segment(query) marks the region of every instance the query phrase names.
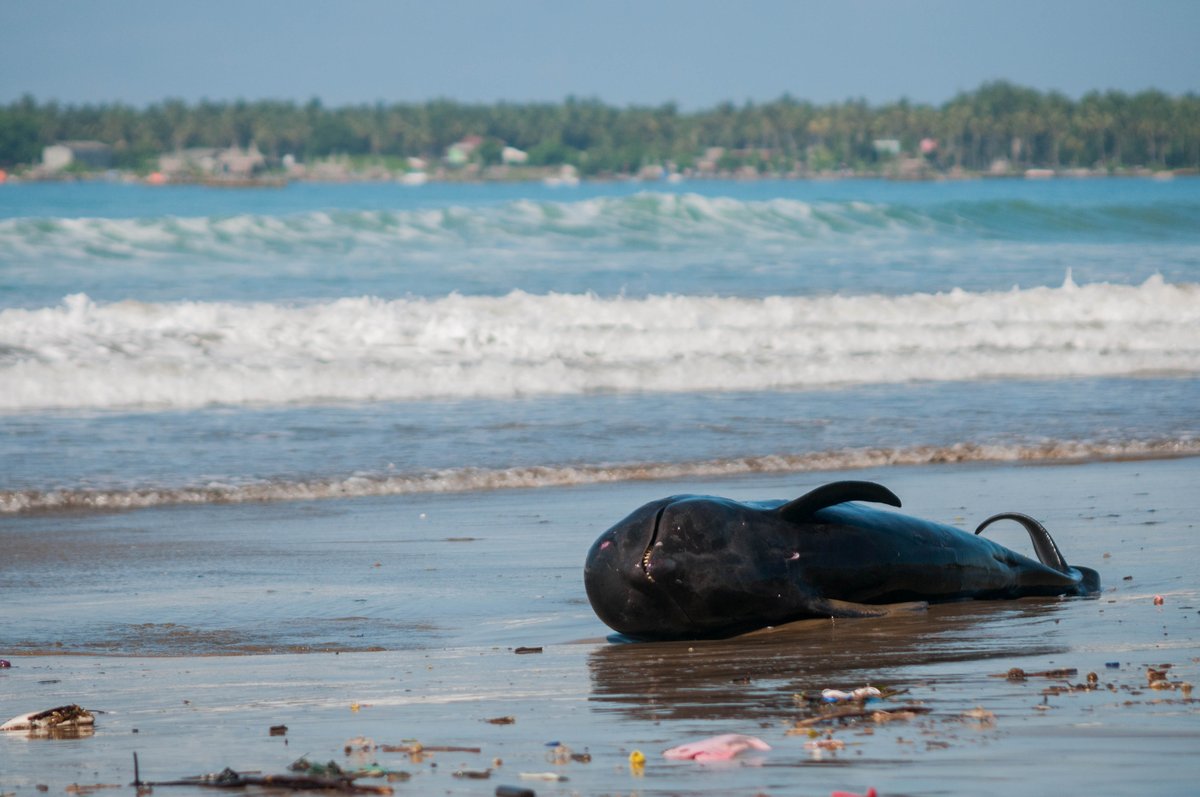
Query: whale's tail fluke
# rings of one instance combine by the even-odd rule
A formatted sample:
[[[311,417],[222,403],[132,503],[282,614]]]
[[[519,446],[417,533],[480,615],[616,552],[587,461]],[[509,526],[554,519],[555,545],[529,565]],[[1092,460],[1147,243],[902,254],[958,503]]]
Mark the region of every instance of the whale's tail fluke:
[[[1037,555],[1041,563],[1066,576],[1074,582],[1078,593],[1084,595],[1093,595],[1100,592],[1100,577],[1097,571],[1084,567],[1073,567],[1068,565],[1046,528],[1037,520],[1021,513],[1010,512],[995,515],[982,522],[974,533],[979,534],[992,523],[999,520],[1013,520],[1021,524],[1029,534]]]
[[[987,519],[980,524],[975,531],[976,536],[994,522],[1001,520],[1013,520],[1021,524],[1028,532],[1039,560],[1044,564],[1062,573],[1070,573],[1070,568],[1047,530],[1039,521],[1025,514],[1013,512],[997,514]]]
[[[1074,567],[1082,576],[1082,587],[1086,594],[1091,595],[1095,595],[1101,591],[1101,587],[1100,574],[1095,570],[1090,568],[1079,566]]]

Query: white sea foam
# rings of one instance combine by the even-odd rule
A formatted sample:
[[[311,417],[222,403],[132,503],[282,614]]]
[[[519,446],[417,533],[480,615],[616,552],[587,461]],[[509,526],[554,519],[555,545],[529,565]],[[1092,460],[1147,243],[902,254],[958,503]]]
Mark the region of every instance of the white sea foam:
[[[184,408],[218,404],[303,403],[467,397],[506,397],[624,391],[745,391],[913,381],[1200,374],[1200,284],[1169,284],[1156,277],[1139,286],[1097,284],[1078,286],[1069,280],[1061,287],[981,293],[747,298],[656,296],[635,299],[566,294],[386,300],[367,297],[296,306],[278,304],[94,302],[84,295],[69,296],[57,308],[0,310],[0,412],[65,408]]]
[[[756,474],[848,470],[889,466],[973,462],[1079,462],[1112,459],[1150,459],[1200,455],[1200,439],[1186,438],[1173,440],[1081,441],[1047,441],[1038,445],[970,444],[892,448],[856,448],[808,453],[742,457],[686,462],[651,462],[608,465],[537,466],[491,469],[465,467],[413,474],[358,474],[345,478],[281,481],[259,481],[241,484],[206,484],[198,486],[113,489],[0,490],[0,514],[74,510],[120,510],[178,504],[209,504],[320,499],[558,487],[617,482],[707,478]]]

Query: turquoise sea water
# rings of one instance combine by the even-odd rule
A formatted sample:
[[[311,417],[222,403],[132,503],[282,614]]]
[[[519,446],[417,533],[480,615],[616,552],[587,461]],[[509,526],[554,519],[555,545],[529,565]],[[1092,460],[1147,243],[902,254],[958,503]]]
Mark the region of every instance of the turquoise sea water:
[[[0,185],[0,511],[552,486],[600,481],[836,468],[895,462],[1156,456],[1200,453],[1200,180],[1108,180],[901,182],[878,181],[543,185],[304,184],[257,190],[103,184]]]

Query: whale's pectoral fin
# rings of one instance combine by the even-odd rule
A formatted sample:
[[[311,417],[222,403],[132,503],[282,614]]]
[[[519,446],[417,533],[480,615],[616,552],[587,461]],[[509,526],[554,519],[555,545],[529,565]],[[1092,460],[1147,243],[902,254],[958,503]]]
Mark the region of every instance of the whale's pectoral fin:
[[[835,600],[817,599],[808,606],[816,616],[752,630],[737,636],[741,637],[762,636],[812,628],[832,618],[856,618],[865,619],[886,617],[923,612],[928,609],[929,604],[922,601],[880,605],[869,605]]]
[[[809,519],[816,511],[848,501],[866,501],[886,504],[897,507],[901,506],[901,500],[889,489],[876,483],[865,481],[840,481],[821,486],[779,507],[775,511],[786,520],[796,522]]]
[[[992,523],[999,520],[1013,520],[1021,524],[1028,532],[1039,560],[1044,564],[1062,573],[1070,574],[1071,570],[1046,528],[1038,521],[1031,517],[1020,513],[1010,512],[995,515],[985,520],[977,527],[975,534],[979,534]]]
[[[891,616],[900,613],[923,611],[928,608],[928,604],[924,602],[912,602],[882,605],[871,605],[826,598],[815,598],[805,607],[815,615],[820,617],[843,618],[875,618]]]

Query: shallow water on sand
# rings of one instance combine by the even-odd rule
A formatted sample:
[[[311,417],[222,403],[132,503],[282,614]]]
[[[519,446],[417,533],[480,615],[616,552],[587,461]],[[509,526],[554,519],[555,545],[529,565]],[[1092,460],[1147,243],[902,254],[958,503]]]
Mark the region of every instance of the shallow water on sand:
[[[413,774],[395,793],[493,794],[496,784],[524,783],[540,794],[817,794],[875,786],[882,794],[1187,793],[1197,776],[1200,708],[1189,693],[1147,689],[1147,666],[1171,665],[1170,680],[1200,682],[1196,459],[1063,466],[938,466],[880,469],[854,474],[886,483],[904,499],[906,512],[967,527],[996,510],[1025,510],[1046,522],[1069,562],[1099,569],[1105,590],[1100,598],[952,604],[878,620],[811,621],[771,634],[723,642],[611,644],[582,594],[582,558],[592,538],[640,503],[673,492],[710,492],[746,499],[787,497],[841,474],[752,477],[695,483],[645,483],[438,496],[405,496],[327,502],[160,508],[115,514],[10,517],[0,524],[0,585],[6,601],[0,651],[14,666],[0,672],[0,714],[7,716],[75,701],[99,712],[94,735],[69,741],[0,736],[0,788],[30,795],[39,782],[56,792],[72,783],[130,783],[135,750],[144,780],[165,780],[224,768],[281,772],[299,756],[357,765],[342,749],[350,739],[479,747],[480,753],[445,752],[420,761],[376,749],[368,758]],[[788,729],[809,712],[794,695],[869,684],[908,690],[882,705],[918,704],[930,712],[910,720],[828,727],[845,748],[815,752]],[[774,748],[724,765],[664,761],[661,750],[706,735],[731,732],[757,735]],[[553,740],[592,754],[591,763],[554,764],[545,757]],[[1032,672],[1075,667],[1071,676],[1013,681],[1000,676],[1014,666]],[[1019,551],[1029,548],[1021,529],[996,526],[987,533]],[[569,777],[562,783],[520,781],[519,773],[549,771]],[[494,769],[488,781],[453,777],[461,769]],[[627,765],[633,748],[649,759],[640,774]],[[1098,674],[1098,689],[1053,690],[1086,683],[1088,671]],[[514,655],[516,646],[541,647],[541,653]],[[278,723],[289,726],[285,737],[267,735]],[[995,716],[967,717],[977,706]]]

